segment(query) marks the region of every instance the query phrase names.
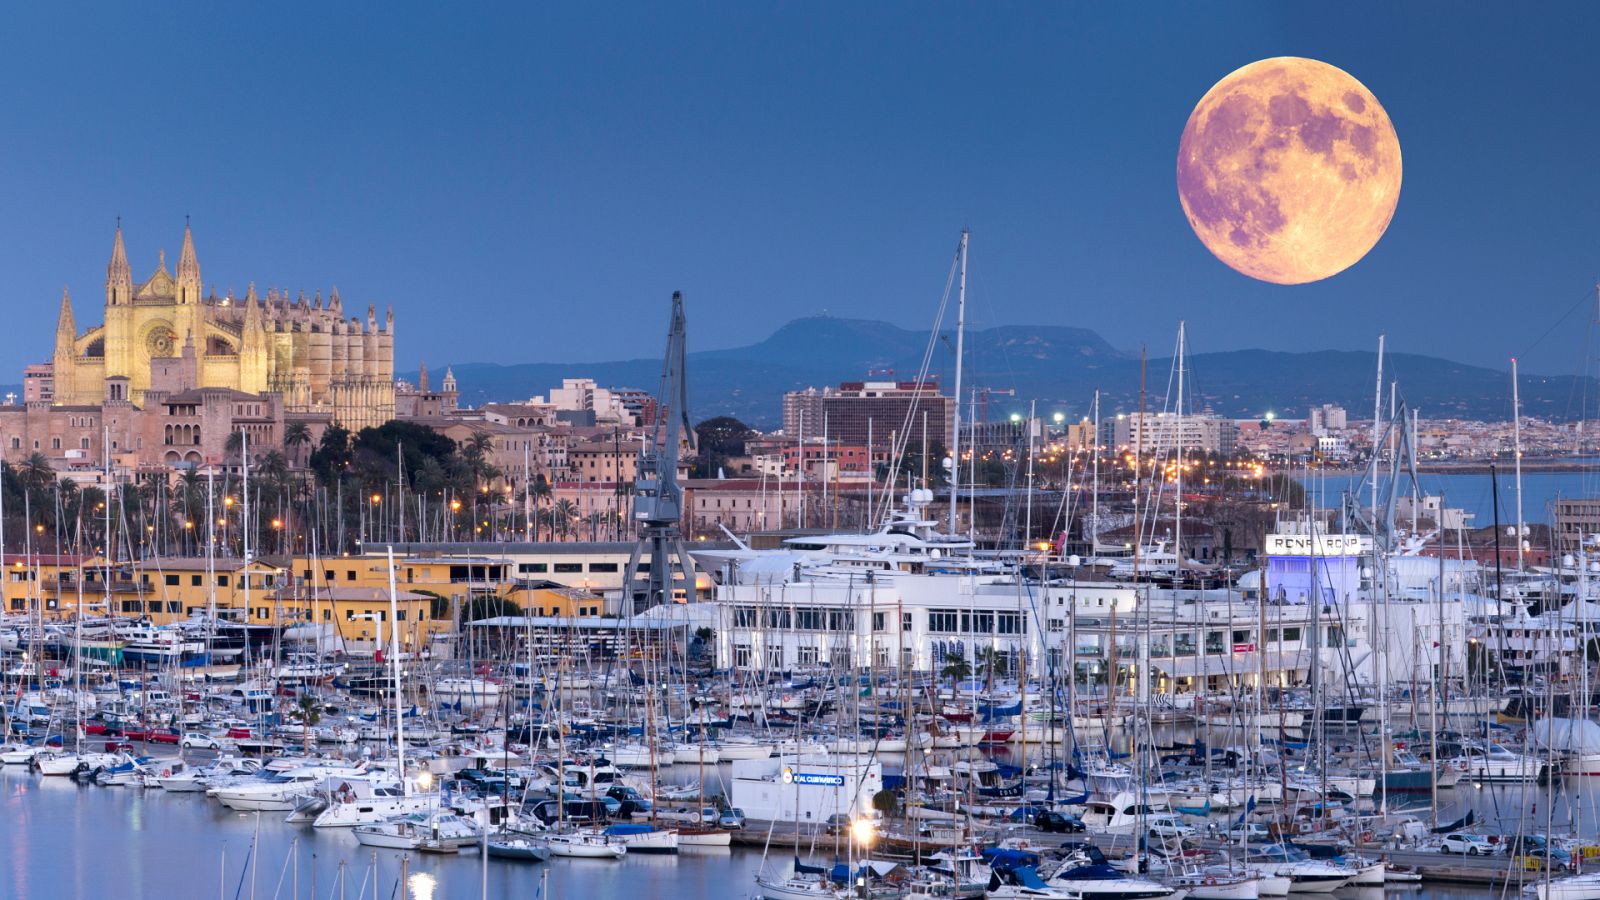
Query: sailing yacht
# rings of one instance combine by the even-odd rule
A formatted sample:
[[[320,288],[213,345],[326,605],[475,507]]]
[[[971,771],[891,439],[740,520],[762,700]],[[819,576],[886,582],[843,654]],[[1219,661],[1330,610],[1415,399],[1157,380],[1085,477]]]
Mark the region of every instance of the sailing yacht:
[[[597,830],[585,829],[549,835],[547,841],[551,856],[567,858],[620,859],[627,854],[627,847],[622,843],[613,839]]]

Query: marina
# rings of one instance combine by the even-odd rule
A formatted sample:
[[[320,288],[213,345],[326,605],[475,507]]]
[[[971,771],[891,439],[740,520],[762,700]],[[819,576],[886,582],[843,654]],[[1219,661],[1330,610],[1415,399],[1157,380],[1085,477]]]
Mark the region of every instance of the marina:
[[[1600,6],[1556,0],[1542,6],[969,4],[293,4],[261,10],[183,2],[136,9],[91,2],[8,9],[10,83],[0,157],[5,363],[16,383],[0,384],[0,900],[1600,900],[1600,285],[1591,278],[1600,223],[1591,109],[1600,99]]]
[[[1441,500],[1420,526],[1421,486],[1404,406],[1378,425],[1367,473],[1328,510],[1303,491],[1297,503],[1275,503],[1258,554],[1247,563],[1196,560],[1183,534],[1198,527],[1184,488],[1190,450],[1180,432],[1161,432],[1126,484],[1103,492],[1099,469],[1119,458],[1093,451],[1039,543],[980,540],[977,507],[951,465],[945,495],[891,469],[861,528],[682,542],[686,315],[674,294],[658,400],[676,404],[639,447],[632,493],[638,532],[616,590],[578,591],[522,575],[549,571],[483,541],[459,547],[426,542],[426,498],[418,497],[417,540],[326,560],[254,553],[249,475],[242,464],[238,545],[208,528],[201,558],[135,550],[108,504],[99,523],[118,550],[16,557],[21,594],[0,624],[7,794],[16,822],[121,797],[119,817],[164,833],[166,815],[250,827],[249,841],[206,839],[221,895],[278,871],[273,894],[299,898],[303,854],[310,897],[320,882],[366,889],[471,895],[470,866],[431,860],[477,856],[477,896],[517,895],[561,865],[630,869],[651,856],[723,881],[716,894],[778,900],[969,898],[1236,900],[1349,890],[1505,890],[1564,900],[1600,898],[1597,794],[1587,780],[1600,771],[1591,644],[1600,626],[1600,536],[1583,535],[1550,566],[1517,552],[1487,564],[1447,540]],[[1009,494],[1033,535],[1032,436],[1025,487]],[[1133,542],[1105,541],[1106,516],[1125,515]],[[242,593],[238,617],[224,615],[223,580]],[[1524,522],[1519,470],[1510,513]],[[966,271],[967,234],[953,265]]]

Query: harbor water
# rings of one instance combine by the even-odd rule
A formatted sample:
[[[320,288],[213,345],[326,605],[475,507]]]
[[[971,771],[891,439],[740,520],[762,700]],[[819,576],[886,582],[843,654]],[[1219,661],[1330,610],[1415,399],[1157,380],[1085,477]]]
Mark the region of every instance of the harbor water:
[[[1560,472],[1527,472],[1522,475],[1523,511],[1526,523],[1550,523],[1552,504],[1558,499],[1591,496],[1600,493],[1600,475],[1593,471],[1564,471]],[[1419,477],[1421,489],[1428,495],[1443,494],[1447,507],[1464,509],[1473,516],[1469,523],[1474,528],[1488,527],[1494,523],[1494,494],[1489,473],[1423,473]],[[1370,486],[1363,488],[1361,475],[1316,473],[1298,479],[1306,488],[1308,496],[1321,509],[1337,509],[1344,493],[1359,489],[1364,504],[1369,501]],[[1508,465],[1497,474],[1499,501],[1499,518],[1503,526],[1516,521],[1516,493],[1514,479]],[[1409,491],[1409,479],[1402,479],[1401,491]]]
[[[686,850],[675,856],[631,855],[619,861],[557,859],[539,865],[483,860],[472,852],[453,856],[409,853],[402,885],[402,852],[362,847],[347,830],[285,825],[282,813],[236,813],[207,800],[203,794],[78,785],[70,779],[41,777],[22,767],[0,767],[0,834],[4,835],[6,866],[0,878],[0,899],[164,900],[211,898],[298,900],[376,898],[418,900],[532,900],[543,895],[601,900],[751,898],[763,857],[762,847]],[[1558,824],[1567,820],[1576,798],[1586,822],[1593,822],[1600,791],[1600,780],[1591,785],[1463,786],[1443,793],[1441,812],[1470,808],[1492,824],[1511,830],[1524,817],[1539,816],[1527,829],[1543,829],[1547,811]],[[1345,900],[1450,900],[1503,895],[1499,888],[1430,884],[1381,888],[1343,888],[1333,896]],[[769,869],[787,870],[792,849],[775,843],[769,853]],[[1430,807],[1426,796],[1408,800],[1425,819]],[[1519,896],[1513,886],[1503,896]],[[830,851],[818,846],[818,859]]]

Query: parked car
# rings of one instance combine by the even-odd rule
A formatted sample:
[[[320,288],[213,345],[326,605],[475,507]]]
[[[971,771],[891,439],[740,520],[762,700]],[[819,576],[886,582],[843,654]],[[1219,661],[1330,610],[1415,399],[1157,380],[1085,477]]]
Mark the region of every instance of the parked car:
[[[180,744],[180,736],[178,732],[162,729],[158,729],[150,732],[147,738],[148,742],[175,745]]]
[[[204,733],[198,732],[184,732],[181,738],[180,745],[183,749],[203,749],[218,750],[221,746],[218,740]]]
[[[744,828],[747,820],[741,808],[729,808],[721,813],[718,819],[718,827],[735,831]]]
[[[621,803],[630,814],[633,812],[648,813],[652,811],[653,805],[651,801],[643,797],[635,788],[625,785],[614,785],[608,789],[606,796]],[[627,804],[632,804],[630,808]]]
[[[1559,847],[1545,846],[1543,847],[1527,847],[1516,859],[1516,864],[1527,870],[1540,871],[1547,869],[1558,872],[1572,871],[1573,865],[1573,857],[1568,851]]]
[[[1184,838],[1195,834],[1195,828],[1185,823],[1176,815],[1167,814],[1150,817],[1148,824],[1148,832],[1150,836],[1164,838]]]
[[[1440,852],[1444,853],[1474,856],[1493,854],[1496,850],[1495,846],[1486,835],[1467,833],[1452,833],[1445,836],[1441,844]]]
[[[1269,843],[1272,839],[1271,831],[1266,824],[1257,822],[1235,823],[1227,832],[1228,839],[1237,843]]]
[[[825,821],[825,834],[834,835],[848,833],[851,827],[852,818],[847,814],[843,813],[836,813],[829,816]]]
[[[539,802],[533,809],[533,814],[547,825],[561,820],[576,824],[603,822],[609,819],[611,810],[606,802],[598,800],[568,800],[563,804],[553,800]],[[618,803],[612,799],[613,804]]]
[[[1062,833],[1080,833],[1085,831],[1085,825],[1080,819],[1051,810],[1041,810],[1034,815],[1032,825],[1040,831]]]

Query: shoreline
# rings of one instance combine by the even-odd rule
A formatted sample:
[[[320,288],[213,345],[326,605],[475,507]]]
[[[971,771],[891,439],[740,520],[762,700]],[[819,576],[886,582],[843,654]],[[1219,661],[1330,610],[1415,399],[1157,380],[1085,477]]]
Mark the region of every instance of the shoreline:
[[[1418,466],[1418,475],[1489,475],[1492,464],[1498,475],[1509,476],[1513,470],[1513,460],[1499,462],[1475,461],[1456,463],[1436,463]],[[1522,462],[1522,474],[1582,474],[1588,472],[1600,473],[1600,462],[1558,459],[1531,459],[1524,458]],[[1312,476],[1321,475],[1341,477],[1362,477],[1365,473],[1365,468],[1329,467],[1310,469]],[[1279,468],[1268,470],[1276,474],[1290,475],[1298,480],[1306,470],[1300,469]]]

